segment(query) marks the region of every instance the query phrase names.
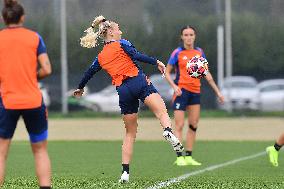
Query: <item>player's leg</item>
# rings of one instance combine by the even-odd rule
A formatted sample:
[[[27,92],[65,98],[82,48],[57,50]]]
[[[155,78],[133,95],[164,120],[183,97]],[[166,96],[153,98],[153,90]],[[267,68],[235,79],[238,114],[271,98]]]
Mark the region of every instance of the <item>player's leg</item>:
[[[125,126],[125,136],[123,141],[122,150],[122,175],[120,181],[121,182],[128,182],[129,180],[129,168],[130,162],[132,158],[134,142],[135,142],[138,124],[137,121],[137,113],[132,113],[134,114],[129,114],[123,115],[123,119]]]
[[[174,112],[175,128],[175,133],[179,140],[182,141],[183,139],[183,130],[184,124],[185,120],[184,122],[185,116],[184,111],[179,110],[175,110]]]
[[[136,137],[137,129],[138,125],[137,120],[137,113],[135,113],[131,114],[123,115],[123,119],[125,127],[125,136],[123,141],[122,150],[122,163],[124,164],[128,164],[130,163],[133,151],[133,147]]]
[[[135,91],[131,91],[131,84],[137,80],[137,78],[131,78],[123,83],[122,85],[117,88],[117,90],[119,97],[119,104],[125,127],[125,135],[123,140],[122,151],[122,174],[120,179],[119,182],[128,182],[129,180],[129,172],[130,174],[129,165],[132,158],[133,148],[136,136],[137,129],[138,125],[137,121],[138,115],[137,115],[139,107],[139,101],[136,96],[133,95]]]
[[[169,116],[167,112],[166,106],[165,106],[164,102],[161,97],[158,93],[153,93],[151,94],[145,98],[144,102],[150,109],[155,115],[159,120],[161,125],[164,129],[167,128],[171,128],[171,121]]]
[[[5,172],[6,159],[7,159],[8,152],[11,140],[11,139],[0,138],[0,187],[2,186],[4,182]]]
[[[277,140],[274,145],[275,146],[270,146],[266,148],[267,154],[268,152],[269,159],[272,165],[276,167],[278,166],[278,157],[279,151],[284,144],[284,133],[282,133],[282,134]]]
[[[174,111],[175,127],[175,133],[178,138],[182,143],[183,140],[183,131],[185,116],[185,114],[183,110],[176,110]],[[179,166],[185,166],[186,164],[185,160],[182,154],[182,152],[176,152],[177,156],[177,158],[175,162],[174,163]]]
[[[175,131],[176,135],[182,143],[182,141],[183,129],[185,121],[185,114],[187,103],[187,93],[183,88],[182,90],[182,94],[179,96],[174,96],[173,101],[172,107],[174,111],[175,127]],[[185,166],[186,164],[185,160],[182,154],[182,152],[177,152],[177,158],[175,162],[174,163],[179,166]]]
[[[32,150],[34,157],[36,173],[39,183],[40,187],[45,188],[47,189],[51,187],[51,165],[47,150],[47,140],[44,140],[44,141],[33,143],[31,143]]]
[[[197,130],[200,113],[200,105],[191,105],[187,107],[188,111],[188,129],[186,137],[187,138],[186,145],[186,150],[188,151],[192,151],[195,142],[196,136],[196,132]]]
[[[176,152],[181,152],[183,151],[183,147],[179,140],[178,139],[173,133],[171,127],[171,120],[167,112],[167,110],[164,102],[160,95],[157,93],[151,93],[145,98],[143,102],[146,104],[159,120],[161,125],[162,126],[164,130],[163,135],[166,140],[171,143],[171,144]]]
[[[278,139],[275,144],[275,147],[278,152],[284,144],[284,133],[282,133],[282,134]]]
[[[46,188],[46,189],[51,187],[51,165],[47,149],[48,126],[47,119],[47,111],[45,106],[44,103],[41,107],[33,109],[24,110],[22,115],[30,138],[31,146],[34,157],[35,166],[36,174],[38,179],[39,185],[42,188]]]
[[[6,159],[7,159],[9,148],[17,123],[18,120],[20,115],[18,110],[7,110],[3,107],[1,96],[0,98],[0,187],[2,186],[4,182],[5,172]]]
[[[194,145],[196,138],[196,133],[198,125],[200,114],[200,104],[193,104],[195,105],[190,105],[187,107],[188,113],[188,129],[186,137],[186,154],[185,159],[188,165],[200,165],[202,164],[196,161],[192,158],[192,153]]]

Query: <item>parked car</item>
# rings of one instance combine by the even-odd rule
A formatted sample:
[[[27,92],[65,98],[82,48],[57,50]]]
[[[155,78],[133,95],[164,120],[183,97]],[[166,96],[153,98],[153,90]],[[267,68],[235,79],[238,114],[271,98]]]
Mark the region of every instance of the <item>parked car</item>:
[[[39,82],[38,85],[40,90],[42,94],[43,100],[47,108],[48,106],[49,108],[50,102],[50,97],[48,93],[48,90],[42,82]]]
[[[119,97],[116,90],[114,86],[111,85],[102,90],[102,91],[90,94],[87,94],[78,100],[70,95],[69,96],[68,102],[73,105],[75,104],[86,107],[93,110],[93,111],[110,112],[120,112],[119,101]],[[149,77],[150,80],[156,88],[166,103],[167,104],[169,104],[171,100],[173,92],[173,90],[167,82],[165,78],[164,77],[163,79],[161,74],[156,74]],[[174,75],[171,76],[174,77]]]
[[[106,112],[120,112],[119,101],[119,97],[115,88],[113,85],[111,85],[101,90],[101,91],[90,94],[88,94],[84,96],[78,101],[80,105],[84,106],[93,110],[93,111]]]
[[[149,77],[150,80],[157,90],[167,105],[169,105],[171,102],[174,91],[167,81],[165,77],[164,79],[161,74],[155,74]],[[171,74],[172,79],[174,79],[174,74]]]
[[[266,80],[259,83],[258,86],[260,93],[259,97],[260,101],[260,103],[259,107],[261,111],[284,111],[284,79],[269,79],[271,80]]]
[[[219,104],[219,108],[223,109],[224,110],[244,110],[242,109],[251,110],[258,110],[259,106],[259,90],[257,87],[257,82],[253,77],[247,76],[232,76],[232,77],[224,79],[224,84],[225,85],[221,86],[221,91],[225,98],[225,103],[222,105]]]

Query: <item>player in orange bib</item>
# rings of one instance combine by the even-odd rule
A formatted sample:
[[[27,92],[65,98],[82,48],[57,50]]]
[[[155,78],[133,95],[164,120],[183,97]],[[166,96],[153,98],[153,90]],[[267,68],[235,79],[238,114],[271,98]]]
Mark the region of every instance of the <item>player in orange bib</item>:
[[[123,141],[122,152],[122,174],[119,182],[129,182],[129,164],[132,157],[133,147],[135,141],[138,125],[137,120],[138,116],[139,100],[145,103],[153,112],[160,121],[160,123],[164,130],[163,135],[166,140],[171,143],[175,151],[182,152],[183,148],[180,142],[173,134],[171,128],[171,122],[163,100],[155,88],[143,72],[143,70],[139,67],[138,62],[139,61],[155,65],[163,74],[165,70],[165,65],[160,61],[154,58],[141,53],[128,41],[121,38],[122,33],[119,28],[118,24],[112,21],[107,20],[102,16],[98,16],[93,22],[91,27],[86,30],[87,35],[81,38],[81,46],[90,48],[97,46],[97,38],[99,37],[104,40],[104,45],[103,49],[85,73],[79,85],[77,90],[73,91],[75,96],[80,97],[84,92],[83,88],[96,72],[103,69],[111,76],[113,85],[116,86],[117,92],[119,96],[119,104],[125,125],[126,133]],[[94,32],[95,28],[99,31]]]
[[[176,134],[180,141],[182,141],[182,131],[184,126],[185,118],[185,112],[188,112],[188,129],[186,137],[186,151],[185,158],[182,154],[182,152],[177,152],[177,159],[175,162],[178,166],[191,165],[200,165],[202,164],[192,158],[192,151],[196,136],[196,132],[199,119],[200,115],[200,85],[201,87],[200,79],[195,78],[191,78],[187,72],[186,67],[188,61],[195,56],[201,56],[206,58],[204,53],[202,49],[194,45],[195,40],[196,36],[196,30],[191,26],[186,26],[181,29],[181,38],[183,42],[183,46],[179,47],[173,51],[167,65],[166,72],[166,78],[173,89],[174,89],[173,104],[175,123],[175,128]],[[220,103],[224,103],[224,98],[221,93],[214,81],[209,71],[205,78],[216,94]],[[175,69],[175,80],[173,81],[169,74]]]
[[[4,181],[5,164],[10,144],[19,118],[22,117],[25,123],[29,135],[36,168],[36,173],[40,188],[45,189],[51,188],[51,169],[49,157],[47,151],[47,137],[48,133],[47,118],[47,113],[38,84],[38,80],[47,76],[51,73],[51,67],[50,63],[43,40],[39,34],[23,27],[24,17],[24,7],[15,0],[4,0],[4,7],[2,10],[2,14],[6,27],[0,31],[0,89],[1,93],[0,104],[0,184],[2,185]],[[41,66],[37,73],[38,61]]]

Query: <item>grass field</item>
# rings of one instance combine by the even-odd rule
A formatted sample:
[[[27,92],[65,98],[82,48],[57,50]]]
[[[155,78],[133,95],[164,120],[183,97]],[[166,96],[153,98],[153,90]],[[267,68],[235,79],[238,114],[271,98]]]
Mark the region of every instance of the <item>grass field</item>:
[[[189,173],[193,173],[198,170],[202,170],[213,165],[222,164],[229,161],[263,152],[266,146],[272,144],[272,142],[257,142],[213,141],[205,141],[197,142],[194,157],[204,164],[198,167],[187,166],[185,167],[177,167],[172,164],[175,158],[175,155],[167,143],[158,141],[154,142],[137,142],[135,148],[134,157],[131,166],[131,183],[121,185],[117,182],[121,172],[121,141],[106,142],[94,141],[51,141],[49,144],[49,150],[52,162],[53,176],[53,188],[121,188],[147,188],[155,185],[161,182]],[[174,183],[167,188],[206,188],[210,189],[215,188],[284,188],[284,155],[280,154],[280,165],[277,169],[269,164],[266,154],[261,156],[209,171],[202,172],[186,179],[178,183]],[[33,159],[28,142],[14,141],[10,150],[6,174],[6,180],[3,188],[38,188],[37,183],[34,173]]]

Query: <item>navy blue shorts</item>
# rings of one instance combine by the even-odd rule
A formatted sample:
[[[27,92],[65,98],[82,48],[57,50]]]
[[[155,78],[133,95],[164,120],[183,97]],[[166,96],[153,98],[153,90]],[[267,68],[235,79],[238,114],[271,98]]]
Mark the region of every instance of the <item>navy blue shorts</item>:
[[[188,91],[184,89],[180,89],[182,90],[182,95],[180,96],[176,96],[176,97],[173,102],[173,110],[179,110],[186,111],[186,107],[190,105],[193,105],[200,104],[200,93],[195,93]]]
[[[1,138],[10,139],[13,137],[16,126],[20,116],[22,116],[27,130],[29,134],[30,140],[33,143],[40,142],[46,140],[48,135],[48,130],[47,111],[45,106],[43,103],[40,107],[31,109],[16,110],[12,109],[6,109],[3,105],[1,97],[0,99],[0,136]]]
[[[123,82],[118,88],[117,86],[117,90],[119,97],[119,105],[121,110],[121,114],[128,114],[137,113],[139,108],[139,98],[143,103],[145,99],[145,98],[151,94],[154,93],[158,93],[154,86],[152,84],[147,78],[147,76],[143,73],[139,72],[138,76],[129,78],[123,81]]]

